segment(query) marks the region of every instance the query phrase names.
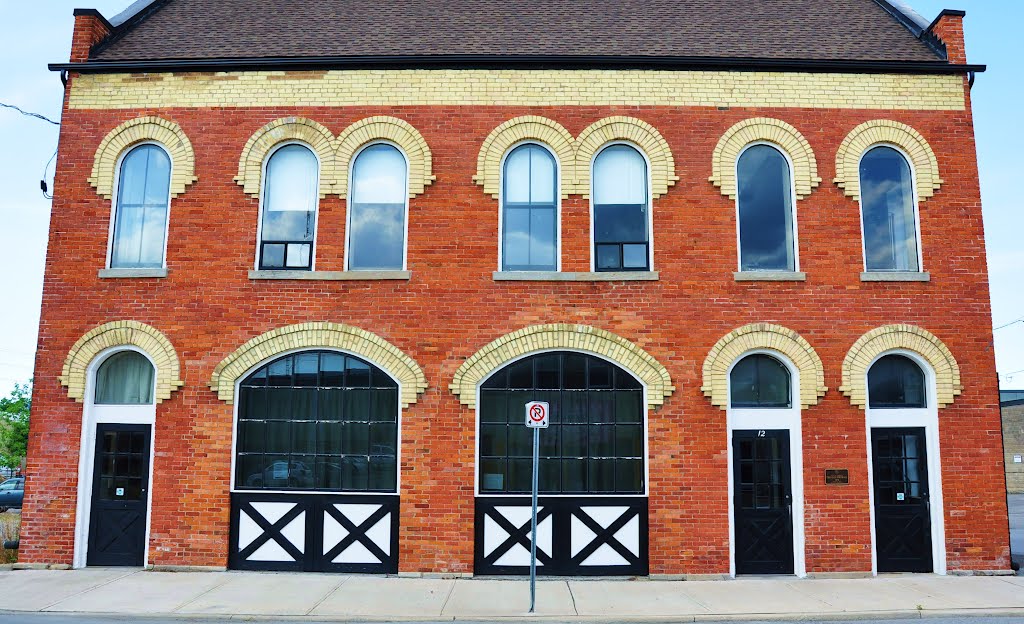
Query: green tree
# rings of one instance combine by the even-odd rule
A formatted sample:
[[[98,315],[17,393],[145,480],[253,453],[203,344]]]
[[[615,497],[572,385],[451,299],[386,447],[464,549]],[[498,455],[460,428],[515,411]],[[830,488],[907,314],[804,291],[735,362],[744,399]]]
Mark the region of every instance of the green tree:
[[[15,388],[8,397],[0,398],[0,466],[11,468],[19,468],[27,452],[27,448],[31,402],[31,382],[24,384],[15,384]]]

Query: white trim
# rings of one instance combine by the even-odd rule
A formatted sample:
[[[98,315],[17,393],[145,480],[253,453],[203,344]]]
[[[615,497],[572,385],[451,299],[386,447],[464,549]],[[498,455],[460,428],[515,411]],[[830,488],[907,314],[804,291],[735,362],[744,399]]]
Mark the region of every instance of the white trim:
[[[295,140],[287,140],[273,146],[264,158],[261,169],[258,218],[257,223],[255,257],[254,262],[254,270],[260,270],[260,266],[262,243],[262,223],[266,198],[265,189],[267,178],[267,166],[271,158],[278,150],[291,145],[297,145],[307,148],[315,158],[317,165],[315,185],[315,202],[313,230],[313,238],[311,245],[310,271],[316,270],[316,254],[318,243],[320,196],[320,182],[321,164],[319,156],[314,148],[306,142]]]
[[[159,372],[151,356],[142,349],[129,345],[107,348],[92,359],[87,369],[84,410],[81,430],[74,540],[73,568],[86,568],[92,497],[96,434],[97,424],[142,424],[151,426],[149,470],[146,513],[145,545],[143,566],[148,566],[152,515],[154,464],[155,460],[156,420],[155,383]],[[95,376],[101,364],[113,355],[124,351],[132,351],[142,354],[153,365],[154,402],[148,405],[119,405],[103,406],[95,404]]]
[[[402,397],[402,382],[389,370],[372,359],[360,354],[347,350],[334,347],[315,346],[298,348],[282,351],[262,360],[246,370],[234,381],[235,397],[232,407],[232,426],[229,492],[234,493],[266,494],[275,493],[321,495],[327,493],[333,493],[349,495],[399,495],[401,491],[402,473],[401,469],[402,449],[402,409],[401,400],[397,401],[396,431],[396,486],[394,492],[370,491],[314,490],[286,490],[236,489],[235,484],[237,453],[238,411],[241,383],[254,372],[267,364],[292,354],[315,351],[325,351],[348,355],[369,363],[387,374],[397,385],[398,398]]]
[[[902,147],[896,144],[885,142],[877,142],[870,145],[863,151],[858,159],[858,199],[862,247],[863,272],[868,272],[866,252],[866,238],[864,228],[863,181],[860,177],[860,164],[867,153],[877,147],[889,147],[898,152],[904,159],[910,171],[914,210],[914,219],[916,243],[918,259],[918,266],[916,271],[906,271],[910,273],[926,273],[923,261],[923,247],[920,220],[920,199],[918,193],[916,173],[913,161]]]
[[[114,179],[112,185],[112,197],[111,214],[108,229],[108,241],[106,259],[104,269],[113,269],[111,265],[115,230],[115,223],[118,216],[119,192],[122,165],[125,157],[136,149],[145,145],[152,145],[161,149],[165,154],[169,161],[168,184],[168,194],[166,206],[164,241],[162,256],[161,269],[167,269],[167,253],[171,212],[172,189],[174,176],[174,161],[167,147],[158,141],[152,140],[141,141],[125,148],[118,157],[114,171]],[[130,267],[118,267],[118,269],[133,269]]]
[[[648,272],[656,271],[653,263],[654,253],[654,232],[653,223],[654,201],[651,177],[652,167],[648,155],[639,145],[630,141],[621,139],[617,139],[607,142],[594,152],[590,165],[589,219],[590,231],[589,237],[590,257],[590,272],[596,272],[596,244],[594,238],[594,207],[595,203],[594,194],[594,166],[599,155],[606,149],[615,145],[626,145],[636,150],[644,160],[646,169],[647,202]]]
[[[780,352],[768,349],[753,349],[743,353],[732,362],[727,372],[730,388],[730,401],[726,412],[727,424],[728,522],[729,530],[729,576],[736,578],[734,478],[733,430],[782,429],[789,431],[790,464],[794,573],[799,578],[806,577],[806,558],[805,511],[803,455],[802,420],[800,401],[800,371],[789,358]],[[748,356],[758,354],[771,355],[789,369],[791,384],[790,392],[791,408],[732,408],[731,403],[731,373],[736,364]]]
[[[532,139],[527,139],[513,144],[502,156],[499,165],[498,232],[498,263],[496,272],[509,273],[525,272],[523,271],[503,270],[503,252],[504,234],[503,230],[504,212],[505,164],[507,157],[516,149],[524,145],[535,145],[547,151],[553,160],[555,168],[555,222],[556,228],[555,237],[555,272],[561,272],[562,268],[562,195],[561,191],[562,179],[561,164],[557,155],[551,147],[545,143]]]
[[[737,268],[738,272],[757,272],[761,270],[744,269],[742,265],[742,251],[740,229],[740,187],[739,162],[745,152],[751,147],[761,145],[770,147],[782,154],[789,167],[789,182],[791,198],[791,223],[793,239],[793,252],[794,267],[792,271],[785,269],[775,269],[769,270],[785,273],[800,273],[799,233],[797,203],[798,199],[795,188],[795,167],[789,153],[779,144],[763,140],[758,140],[745,145],[736,158],[734,164],[736,184],[736,198],[735,205]]]
[[[383,139],[375,139],[361,146],[352,156],[349,162],[348,181],[348,189],[345,208],[346,217],[343,266],[345,271],[371,271],[394,270],[408,271],[408,233],[410,217],[409,181],[410,177],[410,159],[402,147],[396,143]],[[350,245],[352,229],[351,224],[352,209],[353,203],[352,199],[355,187],[353,173],[361,152],[375,145],[387,145],[396,149],[401,155],[405,161],[405,184],[403,196],[404,202],[402,266],[398,269],[383,269],[379,268],[365,269],[351,269],[350,264]]]
[[[876,356],[865,370],[865,388],[869,388],[867,376],[872,366],[882,357],[895,354],[907,357],[920,366],[925,376],[926,394],[926,407],[913,409],[871,409],[869,394],[865,414],[865,428],[867,448],[868,492],[870,512],[870,524],[872,575],[877,575],[877,548],[871,432],[872,428],[911,427],[923,427],[925,431],[931,530],[933,573],[943,575],[947,573],[946,547],[944,521],[944,503],[942,487],[941,456],[935,373],[929,362],[916,353],[903,349],[891,349]]]
[[[649,485],[650,481],[649,476],[650,465],[648,423],[650,409],[647,402],[648,390],[647,384],[624,365],[604,355],[583,349],[561,348],[539,349],[512,358],[497,365],[477,383],[475,390],[476,402],[475,412],[473,477],[474,481],[474,496],[484,498],[503,497],[507,498],[522,497],[530,497],[530,494],[490,493],[481,493],[479,485],[480,433],[481,422],[480,413],[481,406],[480,391],[483,384],[492,376],[519,361],[539,354],[567,352],[593,356],[610,363],[628,373],[641,385],[643,406],[643,456],[644,460],[643,481],[643,492],[638,494],[611,494],[607,493],[591,494],[542,494],[547,498],[573,497],[571,498],[646,498],[650,496]]]

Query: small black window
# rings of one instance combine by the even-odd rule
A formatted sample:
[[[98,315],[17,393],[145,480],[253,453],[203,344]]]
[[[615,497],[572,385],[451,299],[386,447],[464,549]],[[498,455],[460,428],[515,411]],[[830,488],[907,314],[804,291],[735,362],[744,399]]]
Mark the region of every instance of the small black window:
[[[593,167],[593,220],[595,265],[596,271],[649,271],[648,191],[647,168],[646,162],[640,152],[628,145],[616,144],[602,150],[595,159]]]
[[[870,409],[926,408],[924,372],[914,361],[905,356],[893,354],[884,356],[874,363],[868,373],[868,394]]]
[[[236,488],[245,489],[394,492],[397,486],[397,445],[398,387],[396,382],[377,367],[352,356],[326,351],[307,351],[286,356],[260,368],[242,382],[239,393],[236,447]]]
[[[788,408],[792,406],[791,393],[791,378],[789,370],[781,361],[769,355],[763,354],[755,354],[743,358],[733,367],[730,377],[731,408]]]

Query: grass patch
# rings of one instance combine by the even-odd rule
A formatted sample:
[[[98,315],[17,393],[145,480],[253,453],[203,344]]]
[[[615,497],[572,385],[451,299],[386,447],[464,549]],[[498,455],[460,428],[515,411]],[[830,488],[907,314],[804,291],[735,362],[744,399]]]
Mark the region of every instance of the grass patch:
[[[4,541],[14,540],[18,540],[20,534],[21,514],[9,511],[0,515],[0,547]],[[7,564],[17,562],[17,550],[8,550],[0,548],[0,564]]]

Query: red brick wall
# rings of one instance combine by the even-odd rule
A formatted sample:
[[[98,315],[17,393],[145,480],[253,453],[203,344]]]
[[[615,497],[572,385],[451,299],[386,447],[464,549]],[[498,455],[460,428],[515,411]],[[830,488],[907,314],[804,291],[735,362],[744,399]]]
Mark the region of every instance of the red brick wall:
[[[22,559],[29,562],[71,563],[81,405],[69,399],[57,379],[68,349],[85,331],[108,320],[135,319],[166,333],[181,357],[185,387],[156,409],[154,501],[150,558],[151,564],[226,565],[232,409],[207,388],[214,365],[245,341],[272,328],[303,321],[337,321],[376,332],[414,358],[426,372],[429,388],[402,417],[401,571],[472,572],[475,413],[446,389],[462,360],[498,336],[531,324],[577,321],[605,329],[638,343],[668,368],[677,390],[650,418],[651,573],[728,573],[726,416],[701,394],[701,366],[711,346],[726,332],[750,322],[773,322],[797,330],[823,359],[829,392],[820,404],[804,411],[807,571],[867,571],[871,565],[864,414],[839,393],[841,360],[856,339],[870,329],[896,321],[917,324],[944,340],[960,364],[965,392],[940,414],[949,569],[1005,569],[1008,565],[1007,520],[981,209],[970,112],[608,107],[429,107],[186,109],[65,111],[48,254],[36,375]],[[680,180],[653,208],[656,282],[586,283],[496,282],[498,205],[472,181],[481,142],[500,123],[524,113],[548,116],[574,133],[609,115],[632,115],[655,125],[672,147]],[[436,182],[411,202],[408,251],[409,282],[324,282],[250,281],[259,205],[233,181],[242,147],[253,132],[271,120],[292,115],[310,117],[337,133],[356,120],[380,113],[404,118],[420,131],[432,150]],[[708,182],[712,150],[726,128],[754,116],[776,117],[793,125],[807,138],[816,154],[822,185],[797,205],[802,283],[736,283],[735,205]],[[149,113],[178,122],[195,148],[198,181],[171,204],[167,279],[98,280],[96,272],[104,266],[111,205],[86,182],[99,141],[116,124]],[[835,151],[848,132],[864,121],[880,118],[906,122],[922,133],[936,152],[945,186],[920,208],[926,283],[863,283],[859,206],[833,184]],[[589,271],[588,202],[576,195],[562,203],[563,271]],[[346,203],[334,195],[320,202],[318,269],[342,270]],[[850,468],[849,486],[823,486],[824,468]]]

